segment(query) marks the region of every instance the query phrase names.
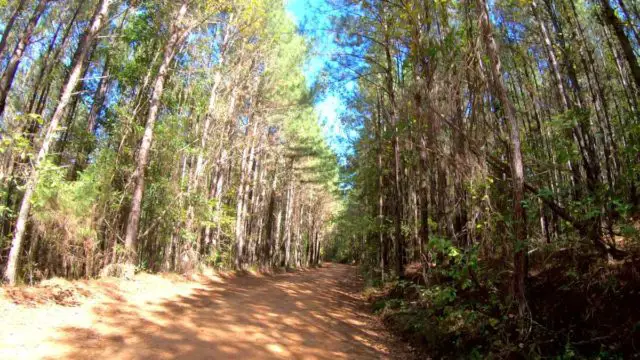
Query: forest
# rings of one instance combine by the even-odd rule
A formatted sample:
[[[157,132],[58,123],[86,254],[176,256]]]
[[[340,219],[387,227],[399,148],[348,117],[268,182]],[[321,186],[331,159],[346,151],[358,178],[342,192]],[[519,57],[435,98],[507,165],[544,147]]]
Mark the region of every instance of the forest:
[[[218,267],[280,266],[293,267],[319,263],[320,244],[327,235],[326,221],[336,203],[337,162],[321,135],[302,68],[309,47],[286,16],[282,1],[239,2],[195,1],[20,1],[4,6],[5,27],[0,48],[3,65],[0,96],[2,116],[2,261],[5,280],[11,284],[57,276],[76,278],[131,271],[136,268],[154,271],[189,271],[202,264]]]
[[[640,352],[640,123],[640,3],[636,0],[322,0],[316,15],[328,20],[298,26],[283,0],[2,0],[0,8],[0,265],[6,285],[33,285],[50,278],[83,279],[116,276],[128,279],[141,272],[193,273],[206,268],[236,271],[313,268],[330,261],[357,265],[374,310],[390,330],[436,358],[627,358]],[[349,134],[347,153],[337,154],[316,107],[325,94],[337,94],[345,106],[338,119]],[[308,63],[318,56],[317,43],[330,41],[333,47],[319,76],[308,75]]]
[[[335,37],[340,49],[329,66],[336,80],[357,82],[357,89],[344,95],[349,100],[343,120],[359,133],[342,175],[349,187],[329,251],[339,259],[357,260],[374,286],[391,281],[390,289],[375,305],[392,327],[430,348],[430,355],[478,358],[512,358],[544,356],[603,358],[628,358],[638,354],[640,341],[638,234],[640,155],[638,111],[640,31],[640,4],[632,0],[540,0],[380,1],[340,1],[341,13],[333,18]]]

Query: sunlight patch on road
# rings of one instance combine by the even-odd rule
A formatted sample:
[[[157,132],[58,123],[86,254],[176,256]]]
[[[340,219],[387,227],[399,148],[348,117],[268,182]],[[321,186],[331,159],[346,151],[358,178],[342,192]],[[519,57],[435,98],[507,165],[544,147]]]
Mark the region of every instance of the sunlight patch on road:
[[[291,356],[291,353],[284,348],[284,347],[280,345],[275,343],[271,343],[266,345],[267,350],[277,355],[284,356]]]

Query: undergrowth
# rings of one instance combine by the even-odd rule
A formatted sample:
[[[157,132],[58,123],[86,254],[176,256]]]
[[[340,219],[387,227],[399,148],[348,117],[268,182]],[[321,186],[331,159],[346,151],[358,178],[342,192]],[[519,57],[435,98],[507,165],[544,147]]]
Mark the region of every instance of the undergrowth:
[[[386,326],[432,358],[464,359],[617,359],[638,358],[640,349],[640,312],[636,309],[640,301],[640,256],[630,256],[625,261],[611,262],[582,248],[549,251],[543,262],[535,258],[529,273],[527,299],[529,313],[523,317],[518,316],[508,295],[510,272],[501,268],[504,264],[479,257],[474,249],[463,251],[444,239],[438,239],[429,243],[431,262],[410,265],[403,279],[393,279],[375,290],[369,289],[366,293],[372,304],[373,311],[381,316]]]

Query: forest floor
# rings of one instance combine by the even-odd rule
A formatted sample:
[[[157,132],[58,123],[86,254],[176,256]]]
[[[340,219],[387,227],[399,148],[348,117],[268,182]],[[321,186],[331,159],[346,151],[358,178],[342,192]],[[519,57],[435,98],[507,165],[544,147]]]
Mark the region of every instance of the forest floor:
[[[361,294],[362,284],[355,267],[335,264],[324,264],[323,268],[273,275],[252,274],[240,276],[210,273],[189,278],[169,274],[163,275],[138,274],[133,280],[108,279],[70,282],[62,280],[45,282],[37,287],[0,288],[0,359],[52,359],[57,358],[80,359],[371,359],[409,359],[414,357],[407,347],[388,334],[379,320],[371,314]]]

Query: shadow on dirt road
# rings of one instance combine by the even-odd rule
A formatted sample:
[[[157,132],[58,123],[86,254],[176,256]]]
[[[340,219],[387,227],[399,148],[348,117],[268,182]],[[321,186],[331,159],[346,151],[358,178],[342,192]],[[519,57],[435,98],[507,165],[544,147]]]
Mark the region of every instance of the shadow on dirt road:
[[[95,321],[90,328],[66,327],[57,330],[50,342],[61,348],[64,358],[79,359],[248,359],[353,359],[404,358],[379,324],[367,312],[361,299],[356,296],[361,287],[354,267],[335,264],[325,264],[324,268],[271,276],[242,276],[218,282],[212,281],[188,295],[149,305],[132,303],[121,297],[115,297],[93,308]]]

